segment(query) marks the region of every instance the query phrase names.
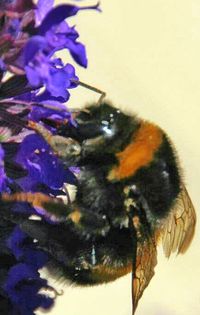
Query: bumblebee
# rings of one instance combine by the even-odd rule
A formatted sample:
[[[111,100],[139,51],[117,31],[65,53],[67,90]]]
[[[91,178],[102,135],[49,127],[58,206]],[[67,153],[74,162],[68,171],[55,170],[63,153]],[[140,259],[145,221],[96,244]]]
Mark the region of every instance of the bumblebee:
[[[178,159],[174,148],[166,133],[156,125],[132,115],[123,112],[108,102],[102,102],[97,105],[93,104],[76,113],[77,126],[70,126],[62,123],[57,129],[57,135],[52,135],[49,130],[40,124],[29,121],[29,127],[39,133],[50,145],[53,151],[62,161],[65,167],[76,166],[80,169],[77,178],[77,192],[74,200],[66,204],[61,199],[40,193],[26,193],[2,194],[2,201],[7,202],[27,202],[36,207],[40,207],[52,216],[56,217],[59,223],[51,225],[43,220],[19,220],[21,229],[37,241],[38,247],[48,253],[52,261],[53,268],[59,269],[64,277],[79,285],[93,285],[112,281],[132,271],[132,314],[134,314],[139,300],[154,274],[154,269],[157,263],[157,244],[162,243],[165,255],[169,257],[173,252],[184,253],[191,243],[195,229],[196,216],[191,200],[182,181]]]

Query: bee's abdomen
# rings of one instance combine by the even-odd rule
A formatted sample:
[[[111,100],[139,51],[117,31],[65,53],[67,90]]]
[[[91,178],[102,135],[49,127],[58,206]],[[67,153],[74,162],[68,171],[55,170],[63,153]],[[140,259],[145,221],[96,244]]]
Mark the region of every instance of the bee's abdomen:
[[[64,236],[65,235],[64,239],[54,233],[53,238],[56,238],[56,242],[51,242],[52,246],[56,248],[57,239],[59,239],[60,251],[55,250],[51,247],[51,254],[59,269],[62,276],[72,282],[81,285],[89,285],[110,282],[132,271],[133,243],[129,229],[112,228],[106,236],[102,236],[95,239],[84,240],[72,230],[70,232],[66,225]],[[58,230],[56,226],[54,230]]]

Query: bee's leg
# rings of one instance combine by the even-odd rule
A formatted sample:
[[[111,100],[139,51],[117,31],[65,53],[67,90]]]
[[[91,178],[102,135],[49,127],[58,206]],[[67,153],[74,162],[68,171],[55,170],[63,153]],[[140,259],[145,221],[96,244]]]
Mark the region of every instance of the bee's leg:
[[[42,193],[27,193],[21,192],[19,193],[10,194],[4,193],[2,194],[1,199],[4,203],[25,202],[29,203],[35,208],[39,215],[43,215],[51,220],[55,222],[65,222],[72,223],[72,227],[79,233],[87,238],[93,235],[106,235],[110,228],[110,226],[106,216],[98,214],[87,209],[83,209],[74,203],[68,204],[67,205],[60,199],[51,197]]]
[[[101,95],[98,100],[97,105],[100,105],[103,101],[103,100],[106,96],[106,92],[103,91],[97,88],[83,82],[78,80],[73,80],[74,83],[88,89],[97,93]]]
[[[66,162],[66,163],[71,161],[71,165],[74,166],[74,162],[77,161],[81,151],[81,147],[79,143],[75,140],[69,137],[65,137],[58,135],[54,135],[47,129],[43,126],[35,122],[31,121],[28,122],[28,127],[34,130],[41,135],[44,139],[50,146],[55,154]]]
[[[35,208],[38,213],[48,217],[51,219],[51,217],[57,221],[63,221],[67,218],[66,217],[70,212],[67,207],[61,199],[52,197],[39,192],[35,193],[27,192],[19,192],[11,194],[6,193],[2,193],[1,198],[1,203],[3,202],[4,204],[20,202],[23,203],[28,203]]]
[[[82,143],[74,139],[74,136],[76,139],[77,133],[75,136],[75,132],[78,132],[78,128],[71,129],[71,134],[68,126],[64,126],[64,132],[69,132],[66,137],[59,135],[54,135],[47,129],[43,126],[38,123],[29,120],[28,126],[39,133],[50,146],[55,154],[63,161],[65,167],[76,166],[80,165],[79,163],[89,155],[96,151],[100,145],[104,140],[103,136],[98,136],[94,138],[88,139],[83,140]],[[82,136],[80,132],[79,137]],[[74,129],[76,130],[74,133]]]

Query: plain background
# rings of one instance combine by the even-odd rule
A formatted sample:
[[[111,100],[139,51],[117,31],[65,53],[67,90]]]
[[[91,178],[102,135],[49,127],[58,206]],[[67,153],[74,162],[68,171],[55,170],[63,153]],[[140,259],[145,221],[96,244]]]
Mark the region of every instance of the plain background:
[[[71,25],[76,24],[81,35],[80,40],[86,45],[89,62],[87,71],[77,67],[77,72],[81,80],[97,87],[107,92],[107,97],[118,107],[128,109],[142,117],[156,123],[166,130],[176,146],[184,172],[185,182],[198,214],[200,210],[199,185],[200,179],[200,146],[199,142],[200,132],[200,61],[200,5],[198,0],[101,0],[102,13],[91,11],[80,12],[77,17],[69,20]],[[200,315],[200,240],[199,225],[197,224],[196,234],[190,250],[183,256],[165,259],[160,248],[158,262],[155,275],[140,301],[136,315]],[[129,275],[111,284],[88,288],[81,288],[65,286],[65,294],[57,298],[56,305],[49,314],[54,315],[131,315],[131,279]],[[72,95],[69,106],[81,107],[87,102],[96,101],[99,95],[79,87]],[[84,5],[95,3],[94,1],[74,1],[73,3]],[[63,54],[66,61],[71,62],[67,52]]]

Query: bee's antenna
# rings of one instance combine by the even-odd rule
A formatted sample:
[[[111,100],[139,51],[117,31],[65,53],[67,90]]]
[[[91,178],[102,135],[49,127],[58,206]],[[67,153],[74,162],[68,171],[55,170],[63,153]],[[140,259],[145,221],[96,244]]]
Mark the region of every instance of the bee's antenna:
[[[95,92],[99,94],[101,94],[101,95],[97,103],[97,105],[100,105],[105,97],[106,96],[106,92],[103,91],[95,87],[83,82],[79,80],[71,80],[72,82],[85,88]]]

